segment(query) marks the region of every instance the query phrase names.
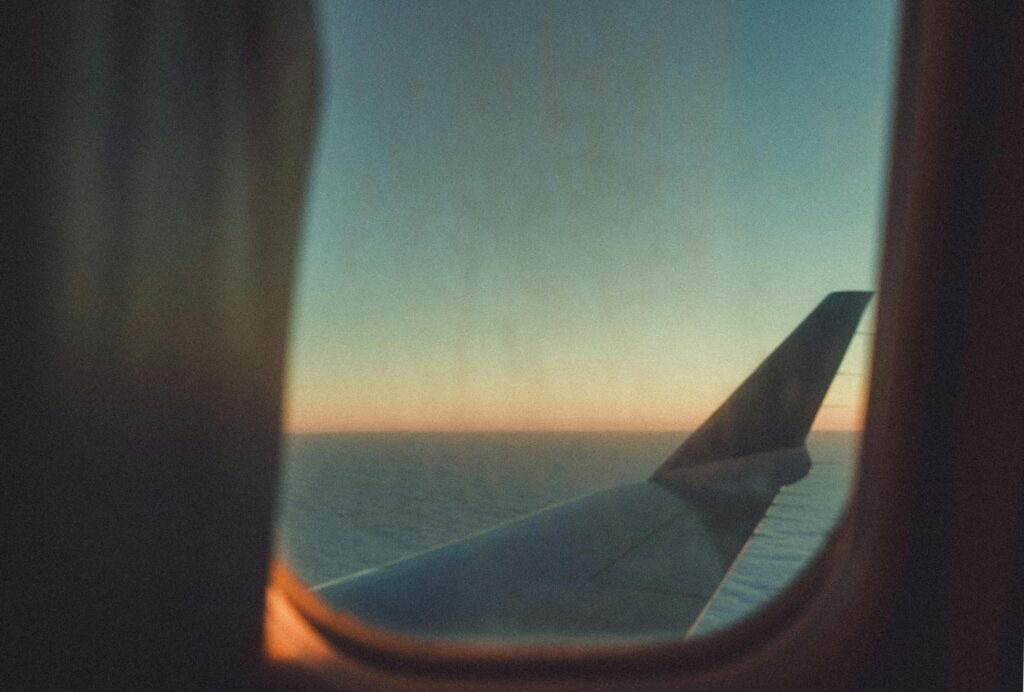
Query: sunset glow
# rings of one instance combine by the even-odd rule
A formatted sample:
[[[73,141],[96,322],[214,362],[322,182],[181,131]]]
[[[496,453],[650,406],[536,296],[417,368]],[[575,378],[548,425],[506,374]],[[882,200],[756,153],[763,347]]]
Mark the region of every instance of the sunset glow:
[[[323,99],[294,306],[285,414],[287,431],[450,430],[692,430],[704,420],[829,291],[873,289],[888,136],[893,8],[886,2],[827,5],[758,3],[323,3],[322,11]],[[816,429],[850,430],[862,425],[873,316],[871,306],[815,422]]]

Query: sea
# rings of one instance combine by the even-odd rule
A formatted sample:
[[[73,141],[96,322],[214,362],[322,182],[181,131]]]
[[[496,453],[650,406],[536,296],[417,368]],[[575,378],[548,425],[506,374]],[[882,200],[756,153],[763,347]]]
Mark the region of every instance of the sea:
[[[283,485],[279,498],[275,541],[277,553],[311,589],[356,572],[378,566],[491,528],[575,497],[646,478],[683,442],[686,432],[375,432],[361,433],[292,434],[285,438]],[[689,635],[715,632],[749,616],[774,598],[810,563],[842,514],[849,493],[860,434],[856,432],[811,431],[807,443],[813,466],[804,479],[781,490]]]

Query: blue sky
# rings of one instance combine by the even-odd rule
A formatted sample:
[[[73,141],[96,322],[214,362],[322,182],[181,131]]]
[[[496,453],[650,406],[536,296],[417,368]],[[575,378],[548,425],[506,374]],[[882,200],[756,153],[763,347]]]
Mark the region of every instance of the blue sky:
[[[306,209],[289,358],[285,425],[292,430],[444,429],[688,429],[699,423],[829,290],[873,288],[884,191],[897,12],[890,2],[332,2],[318,5],[323,74],[321,116]],[[862,378],[841,377],[830,394],[819,427],[855,427]],[[846,372],[863,372],[868,339],[855,338]]]

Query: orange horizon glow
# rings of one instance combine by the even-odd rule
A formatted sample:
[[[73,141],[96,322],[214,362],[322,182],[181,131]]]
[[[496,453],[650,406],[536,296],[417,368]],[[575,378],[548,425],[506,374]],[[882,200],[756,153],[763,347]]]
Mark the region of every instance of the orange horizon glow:
[[[388,427],[366,428],[337,428],[290,428],[281,430],[286,435],[352,434],[401,433],[542,433],[692,433],[697,428],[613,428],[609,427],[581,428],[564,428],[560,427],[542,428],[521,428],[517,427],[501,428],[481,428],[473,427],[453,429],[445,428]],[[812,432],[863,432],[863,427],[851,428],[823,428],[816,425],[812,427]]]
[[[695,430],[712,414],[717,406],[691,414],[676,413],[660,415],[621,417],[593,415],[539,414],[522,414],[517,417],[468,413],[428,416],[398,415],[385,420],[371,416],[322,411],[318,415],[307,412],[303,418],[286,411],[282,428],[286,434],[417,432],[687,432]],[[812,427],[814,431],[862,432],[866,405],[866,392],[857,404],[850,406],[835,406],[826,403],[819,411]]]
[[[560,352],[555,343],[512,368],[501,344],[478,354],[467,355],[440,349],[415,363],[405,350],[382,353],[375,361],[366,355],[348,362],[320,357],[313,368],[288,373],[281,426],[286,433],[432,432],[675,432],[696,430],[731,395],[758,363],[751,347],[733,354],[724,349],[699,348],[705,342],[697,341],[698,347],[688,349],[685,358],[656,355],[641,357],[625,348],[615,349],[616,356],[599,359],[577,349]],[[862,430],[867,403],[870,341],[854,338],[812,423],[812,430],[853,432]],[[765,336],[755,350],[765,354],[781,335]]]

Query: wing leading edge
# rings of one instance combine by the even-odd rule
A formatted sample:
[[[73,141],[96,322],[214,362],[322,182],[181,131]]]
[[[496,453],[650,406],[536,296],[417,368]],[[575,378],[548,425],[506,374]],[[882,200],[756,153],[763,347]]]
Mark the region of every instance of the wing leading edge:
[[[576,639],[653,639],[684,635],[702,611],[782,485],[801,479],[811,467],[804,441],[872,293],[844,292],[830,294],[704,423],[645,481],[598,492],[535,513],[518,521],[400,561],[332,582],[318,592],[326,601],[368,623],[408,635],[444,639],[483,638],[537,642]]]

